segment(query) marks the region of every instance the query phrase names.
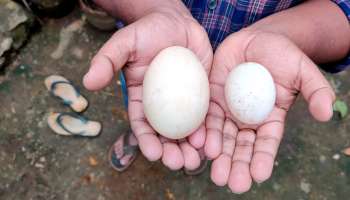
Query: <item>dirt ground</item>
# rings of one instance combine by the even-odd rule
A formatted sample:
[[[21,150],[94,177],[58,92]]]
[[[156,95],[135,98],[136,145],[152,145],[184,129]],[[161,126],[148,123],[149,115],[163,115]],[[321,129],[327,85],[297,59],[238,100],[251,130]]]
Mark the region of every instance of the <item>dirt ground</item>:
[[[241,199],[272,200],[276,199],[293,200],[312,199],[323,200],[347,200],[350,195],[350,158],[343,155],[340,150],[350,145],[350,117],[340,120],[336,118],[327,123],[319,123],[311,118],[303,101],[299,100],[290,112],[284,138],[278,156],[272,178],[265,183],[255,184],[250,191],[242,195],[232,194],[228,188],[215,186],[210,180],[208,168],[204,174],[194,177],[184,175],[182,171],[173,172],[164,167],[160,162],[151,163],[140,154],[130,169],[123,173],[114,172],[107,162],[107,152],[117,136],[127,130],[128,124],[117,83],[100,92],[89,92],[83,88],[81,80],[88,67],[91,57],[111,34],[98,31],[80,21],[71,30],[71,40],[63,50],[63,55],[53,58],[51,54],[55,51],[61,39],[67,39],[67,35],[60,38],[60,31],[76,20],[81,20],[80,13],[74,12],[70,16],[57,20],[47,20],[41,31],[35,33],[13,62],[7,67],[5,75],[0,76],[0,200],[49,200],[53,199],[92,200],[159,199],[172,200],[199,199],[203,200],[220,199]],[[47,126],[46,119],[48,112],[70,111],[48,93],[44,85],[44,78],[53,74],[61,74],[80,86],[81,91],[89,100],[91,107],[83,114],[91,119],[103,122],[103,133],[95,139],[63,137],[54,134]],[[337,92],[337,96],[350,103],[350,76],[349,72],[329,76]]]

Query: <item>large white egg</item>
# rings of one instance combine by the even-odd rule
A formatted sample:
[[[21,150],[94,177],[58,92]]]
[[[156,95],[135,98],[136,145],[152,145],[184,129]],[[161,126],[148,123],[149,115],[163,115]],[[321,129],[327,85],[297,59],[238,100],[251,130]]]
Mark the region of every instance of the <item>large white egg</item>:
[[[143,84],[143,103],[145,116],[150,124],[157,132],[165,137],[172,139],[178,139],[186,137],[195,131],[203,122],[207,113],[209,105],[209,84],[207,75],[202,65],[199,60],[193,52],[186,48],[178,46],[173,46],[163,50],[154,58],[145,74]]]
[[[230,111],[236,119],[246,124],[258,124],[264,121],[268,116],[271,112],[274,106],[276,97],[276,91],[274,82],[272,77],[268,70],[263,66],[257,63],[251,62],[246,62],[248,63],[243,63],[234,68],[229,74],[225,84],[225,93],[226,101]]]

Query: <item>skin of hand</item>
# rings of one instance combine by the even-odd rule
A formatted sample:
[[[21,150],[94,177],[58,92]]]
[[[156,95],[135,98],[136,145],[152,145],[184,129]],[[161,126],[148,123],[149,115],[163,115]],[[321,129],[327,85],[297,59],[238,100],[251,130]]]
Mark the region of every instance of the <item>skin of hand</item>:
[[[216,185],[223,186],[227,184],[233,193],[242,193],[249,190],[253,180],[260,183],[268,179],[271,175],[277,151],[283,135],[285,119],[288,111],[300,92],[308,103],[309,111],[316,120],[324,122],[332,117],[332,104],[335,99],[335,95],[330,85],[310,58],[317,62],[325,62],[339,59],[345,56],[349,49],[349,25],[345,16],[339,8],[331,1],[310,1],[288,10],[275,14],[260,21],[254,25],[231,35],[224,40],[214,54],[213,67],[209,77],[210,83],[211,101],[206,121],[207,135],[205,147],[206,155],[213,160],[211,171],[211,178]],[[266,67],[273,77],[276,88],[276,102],[272,112],[263,123],[255,126],[243,124],[236,120],[229,111],[224,98],[224,87],[227,76],[234,67],[243,62],[255,62],[260,63]]]
[[[158,136],[154,129],[150,126],[145,117],[143,109],[142,98],[142,87],[144,75],[151,61],[158,52],[167,47],[176,45],[185,47],[190,49],[198,56],[208,75],[212,66],[213,52],[208,37],[205,31],[191,15],[181,1],[174,0],[142,1],[103,1],[101,0],[96,2],[102,7],[106,8],[112,14],[116,11],[120,10],[120,16],[129,16],[124,18],[131,24],[119,30],[109,39],[92,59],[90,69],[84,77],[83,83],[88,90],[99,90],[109,85],[115,73],[123,68],[124,73],[126,77],[129,99],[128,113],[131,127],[138,141],[140,149],[146,158],[151,161],[155,161],[159,159],[169,168],[173,170],[177,170],[183,167],[190,170],[196,169],[200,164],[200,157],[197,149],[204,147],[206,132],[204,122],[198,130],[188,137],[180,141],[171,140]]]

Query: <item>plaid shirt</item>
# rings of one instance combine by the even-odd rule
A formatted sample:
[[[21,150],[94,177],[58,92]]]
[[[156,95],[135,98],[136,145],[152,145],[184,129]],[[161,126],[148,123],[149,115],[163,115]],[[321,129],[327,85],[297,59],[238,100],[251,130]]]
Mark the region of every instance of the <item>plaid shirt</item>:
[[[239,30],[253,23],[262,18],[285,9],[292,7],[304,1],[302,0],[183,0],[184,4],[188,7],[194,17],[206,30],[214,49],[230,34]],[[344,70],[348,66],[350,65],[350,55],[338,63],[334,64],[330,64],[321,67],[326,71],[334,73]],[[331,0],[335,3],[342,9],[350,21],[350,0]]]

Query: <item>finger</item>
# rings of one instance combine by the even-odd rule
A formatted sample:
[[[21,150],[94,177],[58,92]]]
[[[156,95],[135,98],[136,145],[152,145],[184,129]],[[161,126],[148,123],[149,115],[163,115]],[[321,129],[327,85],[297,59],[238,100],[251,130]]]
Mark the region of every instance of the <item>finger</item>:
[[[232,157],[234,151],[238,129],[234,123],[229,119],[227,118],[225,121],[223,132],[223,147],[222,152],[230,157]]]
[[[213,159],[217,157],[221,153],[222,147],[222,133],[224,121],[224,113],[223,111],[217,103],[213,102],[211,102],[209,108],[208,114],[206,119],[207,135],[204,148],[206,156],[210,159]]]
[[[163,136],[159,135],[159,139],[163,146],[163,152],[162,161],[165,166],[172,170],[176,170],[181,169],[184,165],[184,159],[183,154],[179,148],[176,140],[170,139]]]
[[[250,170],[252,177],[256,182],[260,183],[268,179],[271,175],[274,165],[274,161],[278,151],[278,148],[282,138],[284,129],[284,119],[287,111],[277,108],[270,114],[276,116],[276,120],[268,122],[264,124],[258,128],[257,133],[256,140],[254,146],[254,151],[252,161],[250,166]]]
[[[230,157],[226,154],[221,154],[220,156],[213,161],[211,169],[211,179],[213,182],[214,183],[219,186],[224,186],[227,184],[229,177],[229,176],[231,169],[232,158]]]
[[[130,55],[133,51],[135,41],[133,37],[134,37],[134,30],[133,26],[128,26],[116,32],[103,46],[94,57],[91,62],[90,69],[85,75],[83,81],[85,87],[90,90],[97,90],[101,89],[109,84],[112,79],[115,72],[122,68],[129,59]]]
[[[240,162],[241,161],[236,161],[233,165],[232,163],[232,168],[230,174],[228,182],[228,185],[232,192],[238,194],[240,194],[248,191],[251,187],[252,183],[252,179],[250,175],[248,163]]]
[[[236,137],[237,135],[238,129],[230,119],[226,119],[224,126],[223,133],[223,152],[218,158],[213,161],[211,173],[211,178],[214,183],[219,186],[222,186],[226,185],[228,180],[231,168],[232,157],[234,150]]]
[[[184,159],[184,167],[189,170],[193,170],[197,169],[200,165],[201,160],[200,159],[199,154],[196,149],[187,142],[183,142],[180,144],[180,148],[182,152]]]
[[[162,161],[165,166],[172,170],[177,170],[181,169],[184,165],[184,159],[181,151],[178,145],[178,144],[171,142],[167,142],[163,144],[163,152]]]
[[[198,149],[204,146],[205,141],[206,137],[206,130],[204,124],[202,124],[195,132],[188,137],[188,140],[191,145],[195,148]]]
[[[163,151],[162,146],[159,139],[156,134],[153,128],[148,124],[144,114],[142,100],[141,102],[142,93],[142,89],[140,85],[129,87],[128,86],[129,102],[128,110],[129,116],[130,124],[133,131],[138,141],[139,145],[141,151],[147,159],[151,161],[155,161],[161,158]]]
[[[249,167],[251,161],[253,150],[253,146],[255,139],[255,135],[253,131],[249,130],[241,130],[237,136],[236,145],[232,159],[233,163],[232,162],[232,167],[229,178],[228,183],[229,188],[235,193],[242,193],[247,191],[250,189],[252,182],[252,178],[250,174]]]
[[[205,147],[205,152],[208,158],[211,159],[218,157],[221,152],[222,148],[222,133],[225,117],[225,113],[229,113],[226,104],[224,96],[224,86],[228,75],[232,68],[243,61],[244,57],[241,56],[242,52],[240,49],[242,45],[239,43],[236,44],[235,48],[232,48],[232,41],[234,44],[238,37],[234,36],[230,36],[219,46],[215,53],[213,63],[213,67],[210,73],[209,82],[210,80],[210,88],[211,100],[206,120],[207,136]]]
[[[332,117],[333,111],[332,106],[335,99],[335,95],[332,88],[328,82],[322,74],[314,63],[308,58],[305,55],[300,64],[300,77],[301,91],[304,97],[308,102],[309,106],[309,110],[312,115],[316,119],[320,121],[328,121]]]

